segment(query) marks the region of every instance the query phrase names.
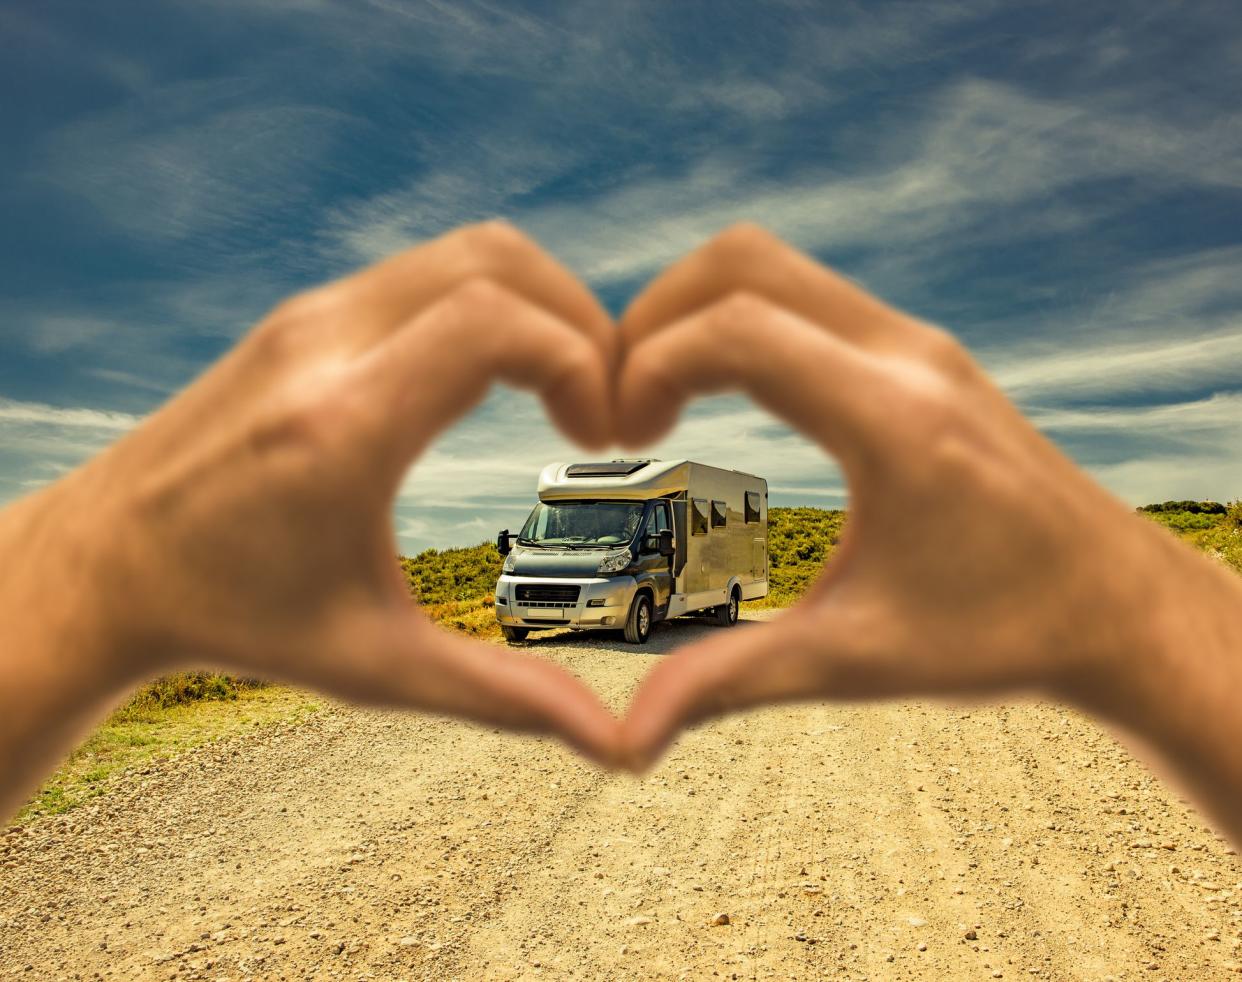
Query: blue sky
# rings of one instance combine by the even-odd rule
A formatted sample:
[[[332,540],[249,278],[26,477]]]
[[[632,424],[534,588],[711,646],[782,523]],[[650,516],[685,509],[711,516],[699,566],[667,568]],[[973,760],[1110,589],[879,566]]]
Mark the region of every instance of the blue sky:
[[[500,215],[526,228],[584,278],[615,313],[660,268],[737,219],[758,221],[900,306],[954,330],[1044,431],[1125,500],[1242,496],[1242,22],[1232,4],[685,2],[481,3],[295,0],[0,3],[0,502],[40,486],[117,437],[203,369],[281,297],[463,223]],[[500,390],[434,446],[407,481],[396,512],[402,550],[478,541],[524,518],[541,464],[582,455],[551,433],[531,396]],[[846,499],[836,468],[799,438],[736,396],[698,402],[655,454],[689,456],[766,475],[776,504],[841,505]]]

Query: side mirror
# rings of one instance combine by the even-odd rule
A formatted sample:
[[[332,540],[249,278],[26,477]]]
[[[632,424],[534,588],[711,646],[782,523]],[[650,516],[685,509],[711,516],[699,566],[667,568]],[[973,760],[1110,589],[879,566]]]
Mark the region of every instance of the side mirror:
[[[661,529],[658,535],[659,544],[658,549],[661,556],[670,557],[675,554],[675,546],[673,532],[668,529]]]
[[[511,547],[509,539],[509,529],[504,529],[498,533],[496,541],[496,548],[498,553],[503,556],[507,556],[511,551]]]

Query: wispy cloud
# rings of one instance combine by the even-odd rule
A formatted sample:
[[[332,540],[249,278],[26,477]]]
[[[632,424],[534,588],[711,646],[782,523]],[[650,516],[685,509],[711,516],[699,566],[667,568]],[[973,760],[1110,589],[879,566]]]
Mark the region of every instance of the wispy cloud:
[[[1120,407],[1112,406],[1087,410],[1055,409],[1038,411],[1031,414],[1032,421],[1043,429],[1056,432],[1083,431],[1149,433],[1186,438],[1199,438],[1206,432],[1217,438],[1225,438],[1231,435],[1234,439],[1222,439],[1214,445],[1221,448],[1242,446],[1242,392],[1217,393],[1205,399],[1165,404]]]
[[[906,135],[890,138],[875,162],[855,163],[849,172],[809,165],[768,178],[756,172],[765,160],[749,152],[712,150],[678,173],[631,180],[582,202],[526,205],[503,193],[484,192],[597,286],[639,279],[656,271],[733,222],[756,219],[803,248],[819,252],[866,246],[884,248],[952,237],[959,244],[964,229],[979,235],[1018,235],[1011,214],[1005,227],[980,220],[999,208],[1046,207],[1049,195],[1074,184],[1129,176],[1160,181],[1164,185],[1241,187],[1242,174],[1233,162],[1242,149],[1242,117],[1193,124],[1162,121],[1072,102],[1033,97],[995,81],[971,80],[949,85]],[[383,197],[384,222],[376,223],[374,201],[339,211],[328,237],[356,261],[372,260],[427,227],[421,187]],[[438,217],[477,215],[477,198],[449,193],[436,197]],[[1096,214],[1088,207],[1079,216],[1080,223],[1092,221]],[[1059,223],[1073,222],[1073,212],[1063,211]]]
[[[61,427],[80,427],[109,431],[122,432],[131,428],[139,422],[139,417],[129,414],[86,408],[58,407],[36,402],[23,402],[0,398],[0,422],[44,424]]]
[[[248,78],[178,82],[150,89],[144,97],[60,127],[45,139],[31,183],[55,185],[67,197],[85,201],[113,226],[145,241],[173,242],[192,237],[227,241],[234,250],[281,226],[290,210],[314,197],[320,162],[349,119],[345,114],[312,104],[274,100]]]
[[[706,20],[684,4],[587,2],[546,6],[431,0],[223,0],[217,9],[173,0],[160,10],[185,43],[171,59],[127,10],[89,32],[55,5],[23,9],[5,20],[25,53],[12,70],[41,100],[0,108],[13,144],[0,154],[0,201],[15,214],[0,233],[12,274],[0,290],[0,377],[16,380],[0,405],[0,496],[35,485],[114,440],[284,296],[466,222],[500,214],[524,226],[618,307],[639,284],[735,220],[756,220],[890,299],[957,331],[1034,421],[1125,497],[1231,495],[1240,436],[1231,421],[1242,386],[1242,258],[1233,217],[1242,198],[1242,112],[1227,98],[1236,88],[1240,27],[1219,11],[1120,6],[1084,19],[1067,0],[1036,37],[1010,7],[991,0],[917,0],[829,7],[806,0],[716,4]],[[541,464],[580,453],[551,430],[536,399],[502,391],[443,437],[410,474],[396,511],[403,546],[440,545],[522,519]],[[735,396],[690,406],[679,427],[650,453],[703,459],[768,475],[775,495],[791,503],[846,501],[837,469],[817,448]]]
[[[1242,329],[1203,337],[1159,338],[1130,343],[1122,342],[1036,354],[1010,350],[990,364],[998,382],[1011,395],[1023,401],[1061,397],[1094,397],[1159,393],[1170,389],[1203,388],[1225,384],[1242,385]]]

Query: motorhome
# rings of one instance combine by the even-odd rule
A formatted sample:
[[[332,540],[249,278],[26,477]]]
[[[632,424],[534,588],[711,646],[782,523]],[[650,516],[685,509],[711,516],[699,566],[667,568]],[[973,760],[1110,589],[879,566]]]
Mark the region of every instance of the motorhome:
[[[741,602],[765,597],[768,591],[768,520],[767,481],[756,476],[685,460],[626,459],[597,463],[553,463],[544,468],[538,482],[538,502],[516,536],[506,529],[498,534],[497,549],[506,558],[495,592],[495,612],[506,640],[515,642],[540,629],[619,630],[630,643],[645,644],[656,622],[680,615],[709,613],[722,627],[735,624]]]

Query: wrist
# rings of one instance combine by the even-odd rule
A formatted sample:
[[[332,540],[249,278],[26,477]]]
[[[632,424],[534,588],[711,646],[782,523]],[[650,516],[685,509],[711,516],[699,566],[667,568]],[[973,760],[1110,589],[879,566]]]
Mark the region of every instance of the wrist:
[[[4,781],[0,783],[0,819],[6,818],[36,787],[58,758],[84,736],[87,730],[143,673],[136,663],[128,659],[112,599],[116,592],[101,543],[115,533],[102,509],[92,509],[90,500],[77,498],[67,480],[21,500],[0,511],[0,693],[7,693],[0,716],[0,758],[5,761]]]
[[[1242,578],[1144,519],[1137,519],[1142,534],[1132,537],[1139,549],[1115,562],[1116,577],[1128,581],[1090,639],[1090,654],[1060,695],[1091,713],[1157,740],[1177,739],[1175,731],[1197,713],[1216,711],[1218,699],[1228,706],[1242,689],[1242,677],[1231,679],[1236,685],[1223,692],[1218,686],[1232,676],[1242,657]]]
[[[80,470],[0,511],[0,551],[10,572],[0,584],[0,612],[6,625],[7,647],[27,670],[58,677],[72,676],[96,683],[124,679],[133,672],[124,630],[123,587],[107,544],[120,532],[105,503],[91,494]]]

